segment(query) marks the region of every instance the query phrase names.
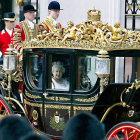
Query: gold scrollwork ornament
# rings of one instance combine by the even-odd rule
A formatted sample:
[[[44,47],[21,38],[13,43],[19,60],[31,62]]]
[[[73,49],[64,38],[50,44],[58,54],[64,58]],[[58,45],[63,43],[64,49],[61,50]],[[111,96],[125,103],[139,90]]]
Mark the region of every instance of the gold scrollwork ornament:
[[[24,5],[23,4],[23,0],[17,0],[16,3],[17,4],[20,6]]]
[[[35,110],[33,110],[32,115],[33,119],[36,120],[38,119],[38,112]]]

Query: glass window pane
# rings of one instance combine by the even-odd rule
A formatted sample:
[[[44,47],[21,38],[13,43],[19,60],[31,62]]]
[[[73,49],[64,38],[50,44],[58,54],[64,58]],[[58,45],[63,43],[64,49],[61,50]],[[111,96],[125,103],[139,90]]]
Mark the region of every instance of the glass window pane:
[[[97,77],[95,73],[95,60],[96,56],[84,55],[78,55],[78,59],[76,60],[78,60],[76,81],[76,90],[80,90],[87,91],[91,89],[95,84],[97,80]]]
[[[140,57],[115,57],[113,58],[112,56],[111,61],[111,67],[110,71],[111,69],[110,76],[110,83],[131,83],[135,81],[135,79],[139,79],[140,77]]]
[[[69,90],[69,85],[70,87],[69,83],[70,75],[70,56],[65,54],[50,54],[50,62],[51,66],[50,75],[51,75],[50,80],[49,88],[53,89],[64,90]]]
[[[15,56],[11,56],[9,60],[9,68],[10,70],[14,70],[15,68]]]
[[[43,60],[42,54],[33,54],[35,55],[30,55],[29,58],[29,66],[30,78],[31,84],[35,87],[41,88],[42,86],[42,74]]]
[[[4,56],[3,65],[3,69],[7,70],[5,69],[7,69],[8,57],[6,56]]]

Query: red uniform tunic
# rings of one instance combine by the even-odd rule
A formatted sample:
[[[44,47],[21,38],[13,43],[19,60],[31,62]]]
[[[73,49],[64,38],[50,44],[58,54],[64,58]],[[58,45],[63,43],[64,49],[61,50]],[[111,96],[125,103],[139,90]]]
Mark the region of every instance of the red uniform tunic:
[[[29,24],[27,20],[23,20],[25,21],[20,22],[18,26],[17,24],[14,29],[13,45],[13,46],[17,51],[21,51],[19,50],[23,47],[22,46],[23,41],[29,41],[33,38],[36,38],[39,33],[38,25],[34,23],[34,27],[33,31],[32,28],[31,30]]]
[[[10,36],[6,30],[2,30],[0,33],[0,46],[2,54],[5,55],[6,49],[10,47],[8,46],[11,42],[12,36],[13,38],[13,32],[11,36]]]
[[[46,30],[47,32],[52,31],[54,31],[56,29],[61,29],[62,27],[60,23],[57,23],[56,27],[55,25],[54,25],[52,20],[51,17],[47,16],[45,20],[39,24],[39,27],[41,31],[42,31]]]
[[[18,26],[17,24],[14,29],[13,45],[14,49],[15,49],[19,52],[22,47],[22,43],[26,40],[27,41],[29,41],[33,38],[37,38],[38,33],[39,35],[39,30],[38,25],[34,23],[34,29],[31,29],[27,20],[23,20],[25,21],[20,22]],[[23,90],[22,86],[23,84],[21,80],[19,83],[19,88],[18,92],[21,93],[22,93],[22,88]]]

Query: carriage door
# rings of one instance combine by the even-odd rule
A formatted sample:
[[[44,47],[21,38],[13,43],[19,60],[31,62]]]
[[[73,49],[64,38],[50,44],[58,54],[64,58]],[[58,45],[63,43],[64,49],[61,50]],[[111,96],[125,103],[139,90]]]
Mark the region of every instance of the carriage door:
[[[72,68],[70,64],[71,64],[71,54],[69,53],[59,52],[58,54],[58,50],[55,54],[55,50],[52,52],[48,52],[46,56],[47,63],[46,66],[46,72],[45,70],[46,75],[44,78],[44,83],[46,88],[46,92],[42,95],[44,95],[44,115],[45,129],[47,134],[58,136],[62,136],[62,131],[67,121],[70,117],[71,109],[71,95],[70,74],[71,76],[70,72]]]

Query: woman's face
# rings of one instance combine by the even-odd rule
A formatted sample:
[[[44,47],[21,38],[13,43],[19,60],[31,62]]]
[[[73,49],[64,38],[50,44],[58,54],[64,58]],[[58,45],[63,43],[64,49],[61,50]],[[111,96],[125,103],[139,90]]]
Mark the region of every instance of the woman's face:
[[[55,67],[54,71],[53,72],[54,79],[59,80],[60,80],[60,79],[62,76],[62,69],[59,67]]]

